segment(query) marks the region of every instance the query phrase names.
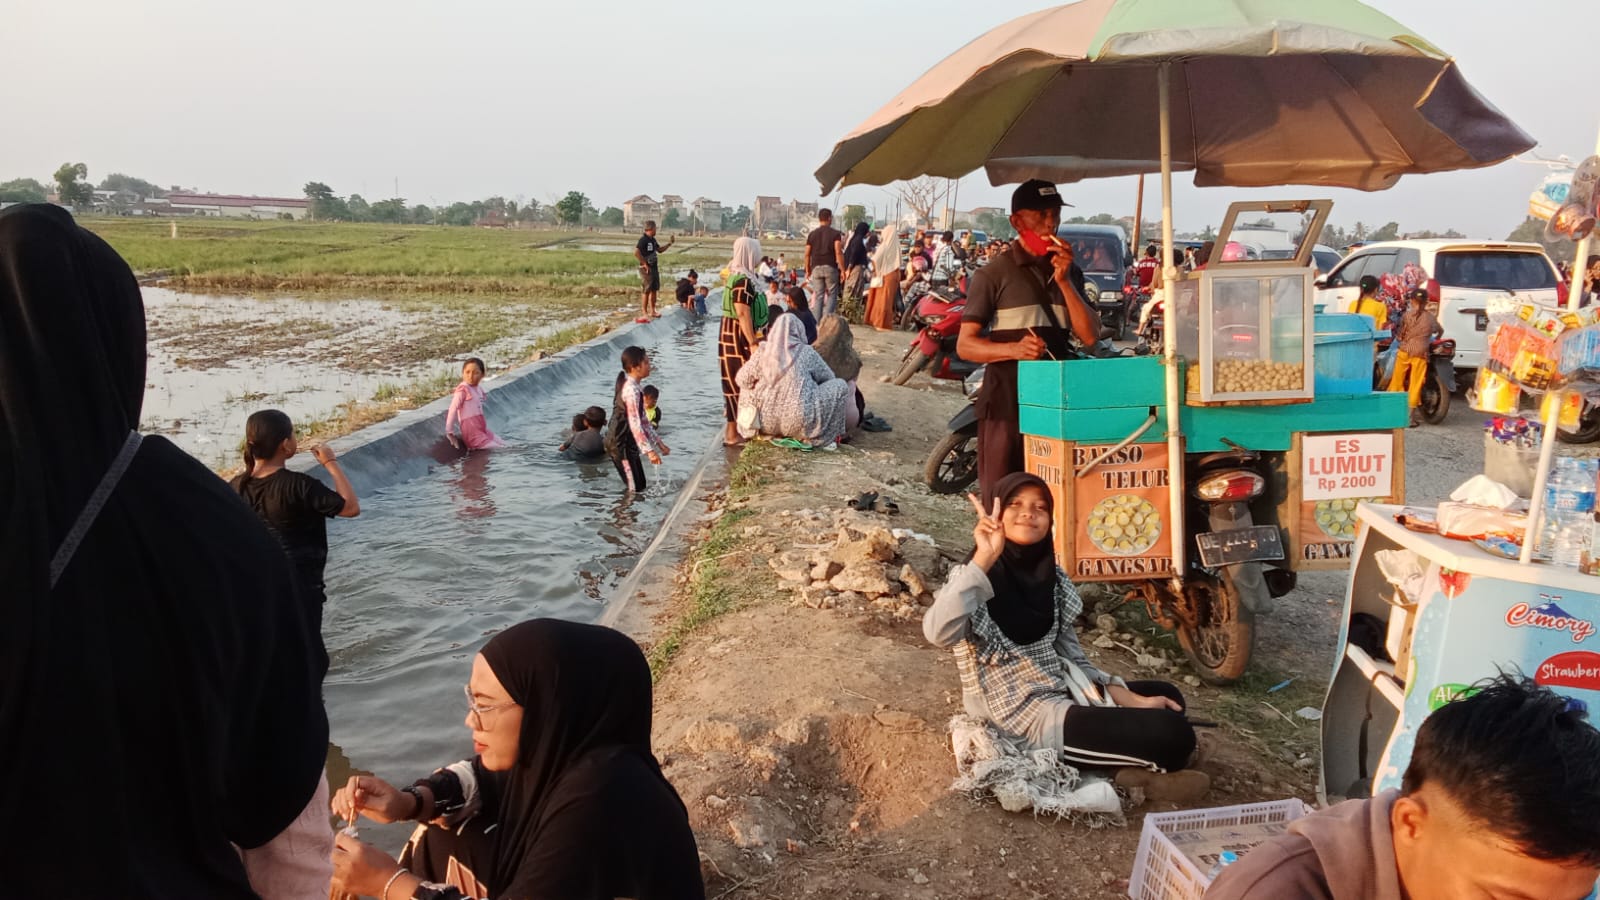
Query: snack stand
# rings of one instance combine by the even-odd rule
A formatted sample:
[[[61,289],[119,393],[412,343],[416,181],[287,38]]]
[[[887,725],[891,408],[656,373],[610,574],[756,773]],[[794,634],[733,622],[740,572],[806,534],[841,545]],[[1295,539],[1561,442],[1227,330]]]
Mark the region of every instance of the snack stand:
[[[1319,799],[1325,803],[1399,787],[1421,722],[1435,709],[1500,671],[1518,670],[1599,715],[1600,706],[1600,578],[1566,566],[1535,561],[1535,546],[1550,539],[1543,521],[1557,425],[1576,426],[1583,405],[1600,393],[1600,307],[1578,308],[1575,288],[1564,310],[1507,300],[1490,306],[1486,359],[1472,395],[1474,409],[1505,416],[1535,410],[1544,427],[1526,511],[1451,503],[1434,510],[1408,509],[1389,504],[1362,504],[1357,511],[1359,531],[1334,668],[1321,720],[1322,760]],[[1592,213],[1600,196],[1581,193],[1574,200]],[[1588,231],[1572,234],[1584,253]]]

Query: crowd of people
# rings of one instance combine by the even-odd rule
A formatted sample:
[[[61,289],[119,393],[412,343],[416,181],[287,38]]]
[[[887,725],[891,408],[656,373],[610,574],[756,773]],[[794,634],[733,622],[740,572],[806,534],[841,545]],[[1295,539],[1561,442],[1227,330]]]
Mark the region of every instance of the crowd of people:
[[[473,754],[408,783],[355,775],[330,796],[324,768],[329,726],[319,690],[329,662],[320,637],[327,519],[360,515],[360,499],[329,448],[312,448],[333,486],[285,468],[300,449],[288,415],[264,409],[246,421],[244,472],[226,483],[162,438],[137,433],[146,359],[142,295],[125,261],[57,207],[25,206],[0,213],[0,508],[8,627],[0,631],[0,747],[12,769],[51,787],[48,801],[14,790],[0,813],[20,824],[8,841],[22,893],[64,896],[275,898],[350,893],[382,899],[704,897],[689,815],[651,749],[651,674],[639,646],[613,629],[539,618],[496,633],[473,656],[464,694]],[[1017,360],[1066,357],[1071,339],[1092,342],[1097,322],[1071,251],[1053,240],[1062,202],[1053,184],[1030,180],[1012,195],[1013,245],[984,248],[985,264],[970,272],[961,352],[991,365],[979,403],[980,479],[971,556],[952,571],[922,620],[926,640],[955,654],[965,710],[1022,743],[1161,799],[1192,802],[1207,790],[1184,694],[1168,682],[1123,680],[1093,665],[1075,635],[1083,600],[1054,558],[1054,497],[1045,482],[1022,471],[1015,398]],[[1403,790],[1315,814],[1223,874],[1217,896],[1583,897],[1599,873],[1600,738],[1580,706],[1526,680],[1506,677],[1438,711],[1423,724]],[[947,233],[908,245],[857,227],[846,237],[823,221],[799,278],[767,264],[754,237],[735,241],[723,292],[718,344],[728,443],[765,435],[803,450],[830,447],[873,425],[858,387],[862,362],[833,290],[890,291],[899,277],[950,277],[958,243]],[[610,413],[595,405],[576,415],[564,453],[610,457],[630,490],[645,488],[643,464],[668,454],[646,349],[623,349]],[[445,423],[451,440],[474,452],[503,444],[485,421],[481,360],[466,362]],[[418,823],[398,859],[359,839],[359,820]],[[80,842],[61,839],[93,815],[96,871],[82,881]],[[335,836],[330,811],[350,824]]]

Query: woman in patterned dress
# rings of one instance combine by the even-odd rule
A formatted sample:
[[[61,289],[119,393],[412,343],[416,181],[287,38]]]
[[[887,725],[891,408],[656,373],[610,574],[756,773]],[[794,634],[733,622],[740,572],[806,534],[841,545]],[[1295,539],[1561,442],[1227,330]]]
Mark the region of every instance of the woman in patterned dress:
[[[796,316],[785,313],[770,325],[767,338],[750,362],[740,370],[737,380],[741,392],[750,392],[745,401],[753,401],[759,415],[761,433],[804,441],[815,447],[827,446],[845,435],[847,401],[854,395],[849,384],[836,376],[815,350],[807,344],[802,324]]]
[[[762,259],[760,242],[750,237],[739,237],[733,245],[733,257],[728,266],[728,277],[723,290],[723,314],[719,335],[719,356],[726,423],[724,445],[735,446],[742,442],[736,429],[739,388],[737,377],[742,366],[749,360],[757,339],[751,303],[767,301],[760,289],[762,282],[757,274]]]

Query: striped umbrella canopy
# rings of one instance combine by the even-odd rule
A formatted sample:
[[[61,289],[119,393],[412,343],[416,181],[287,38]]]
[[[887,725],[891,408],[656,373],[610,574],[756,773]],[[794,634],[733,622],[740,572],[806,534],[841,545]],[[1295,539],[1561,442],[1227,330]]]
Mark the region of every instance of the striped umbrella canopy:
[[[1401,175],[1488,166],[1531,148],[1534,141],[1468,84],[1451,57],[1390,17],[1355,0],[1083,0],[1020,17],[986,33],[940,62],[837,144],[816,174],[825,194],[848,183],[884,184],[925,175],[959,177],[983,167],[994,185],[1039,177],[1058,182],[1161,171],[1159,79],[1166,76],[1170,90],[1171,169],[1194,172],[1197,186],[1320,185],[1378,191],[1393,185]]]

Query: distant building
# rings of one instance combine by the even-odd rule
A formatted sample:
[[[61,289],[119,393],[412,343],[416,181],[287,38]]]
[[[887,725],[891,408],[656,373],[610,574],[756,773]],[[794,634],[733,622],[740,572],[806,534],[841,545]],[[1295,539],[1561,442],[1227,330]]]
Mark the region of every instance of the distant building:
[[[699,197],[691,205],[691,212],[692,218],[702,230],[713,232],[719,232],[723,230],[724,224],[724,211],[720,202],[703,197]]]
[[[663,215],[662,204],[645,195],[638,195],[623,203],[624,226],[630,228],[642,228],[644,222],[648,220],[655,221],[659,224]]]
[[[796,199],[790,204],[789,213],[789,225],[791,230],[799,231],[804,230],[809,231],[816,223],[819,204],[815,202],[803,202]]]
[[[303,198],[286,198],[194,193],[170,193],[166,199],[173,213],[186,215],[243,218],[278,218],[287,215],[295,219],[305,219],[309,213],[310,201]]]
[[[679,195],[665,194],[661,202],[661,211],[663,220],[673,210],[677,211],[680,220],[687,224],[689,210],[683,198]]]
[[[491,228],[506,228],[511,225],[511,221],[503,210],[490,210],[474,221],[474,227]]]
[[[787,209],[779,197],[758,195],[752,208],[752,217],[751,226],[758,234],[767,231],[787,231],[789,227],[789,218]]]

